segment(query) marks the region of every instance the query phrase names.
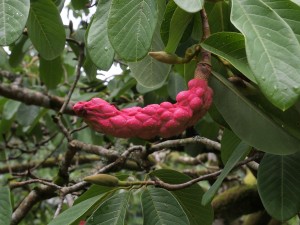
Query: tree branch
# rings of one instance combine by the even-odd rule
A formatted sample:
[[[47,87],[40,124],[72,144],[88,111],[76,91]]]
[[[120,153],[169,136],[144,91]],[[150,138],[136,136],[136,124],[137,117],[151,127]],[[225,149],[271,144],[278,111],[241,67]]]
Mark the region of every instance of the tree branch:
[[[60,109],[64,102],[65,101],[61,98],[56,96],[51,96],[40,93],[26,88],[22,88],[16,85],[10,84],[11,85],[0,84],[0,95],[7,98],[22,102],[29,105],[34,105],[43,107],[57,111]],[[74,103],[73,104],[72,102],[67,105],[65,110],[64,113],[71,115],[75,115],[74,111],[73,111],[72,107]]]
[[[33,168],[37,165],[38,165],[42,162],[41,167],[44,168],[51,167],[59,165],[57,164],[62,160],[61,156],[60,158],[50,158],[44,161],[45,162],[41,161],[33,161],[27,164],[19,164],[7,166],[0,167],[0,174],[9,173],[11,169],[11,173],[18,172],[16,173],[25,172]],[[72,164],[78,163],[81,164],[89,163],[100,160],[100,157],[96,156],[81,156],[77,158],[75,158],[72,160]]]

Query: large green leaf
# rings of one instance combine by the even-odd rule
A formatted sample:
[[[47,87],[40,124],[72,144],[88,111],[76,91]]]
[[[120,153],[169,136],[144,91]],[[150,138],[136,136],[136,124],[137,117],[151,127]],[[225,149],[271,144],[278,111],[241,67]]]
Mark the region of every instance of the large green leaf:
[[[213,211],[211,205],[202,206],[201,200],[204,193],[202,189],[197,183],[193,185],[184,189],[173,191],[171,193],[178,201],[188,217],[190,225],[211,225],[213,220]],[[177,184],[186,182],[192,179],[186,175],[176,171],[167,169],[161,169],[153,172],[151,174],[157,177],[161,180],[168,183],[173,184]]]
[[[21,35],[23,31],[28,17],[30,6],[30,0],[0,0],[0,45],[9,45],[18,39],[20,35]]]
[[[113,62],[114,54],[114,50],[109,41],[107,31],[107,20],[111,5],[111,0],[100,0],[98,2],[97,9],[94,15],[92,22],[89,26],[87,35],[86,39],[87,47],[88,52],[91,59],[99,69],[107,71],[109,70]]]
[[[223,163],[225,164],[228,160],[234,151],[241,141],[233,132],[227,129],[225,129],[222,136],[221,143],[221,158]]]
[[[88,190],[81,195],[74,201],[74,205],[79,204],[79,203],[84,201],[95,196],[106,193],[114,189],[113,187],[110,187],[98,185],[92,185]]]
[[[229,158],[224,168],[218,178],[215,182],[210,188],[203,196],[202,203],[203,204],[205,205],[209,203],[217,192],[223,181],[230,172],[238,162],[242,159],[244,159],[248,152],[249,152],[250,148],[246,143],[242,142],[235,148],[235,149],[232,154]]]
[[[52,60],[46,60],[41,57],[40,58],[40,62],[39,71],[41,80],[42,80],[48,89],[55,89],[57,86],[61,81],[64,74],[64,71],[61,58],[60,56]]]
[[[128,63],[129,66],[132,73],[131,74],[138,82],[142,86],[146,88],[150,88],[152,89],[161,87],[166,79],[171,69],[171,65],[162,63],[147,55],[141,60],[137,62],[132,62]],[[165,9],[165,1],[158,1],[158,21],[157,26],[154,33],[151,46],[150,51],[159,51],[163,49],[164,45],[161,39],[160,32],[160,27]]]
[[[272,0],[263,0],[263,2],[273,9],[291,28],[295,34],[299,42],[300,42],[300,8],[297,4],[292,2],[293,1]]]
[[[31,4],[30,11],[27,24],[28,34],[31,41],[34,46],[43,58],[47,60],[51,60],[57,58],[61,54],[64,49],[66,36],[64,27],[60,16],[57,8],[54,3],[50,0],[31,0]]]
[[[108,27],[108,33],[109,39],[112,45],[119,56],[128,61],[136,61],[144,57],[147,53],[150,48],[153,35],[157,22],[157,1],[149,0],[130,0],[126,1],[112,0],[111,9],[109,15],[107,29]]]
[[[248,144],[262,151],[277,154],[291,154],[299,151],[300,141],[291,135],[274,121],[266,114],[244,96],[228,81],[220,75],[214,72],[211,81],[211,85],[214,91],[214,103],[219,111],[222,115],[233,131],[238,137]]]
[[[60,214],[53,220],[47,225],[70,225],[74,222],[78,220],[88,211],[101,200],[102,196],[103,195],[100,195],[93,197],[86,200],[74,206],[73,206]]]
[[[7,187],[0,187],[0,225],[6,225],[10,224],[11,219],[12,215],[12,206],[11,202],[10,189]]]
[[[231,22],[245,35],[246,52],[249,64],[255,76],[257,82],[265,96],[276,106],[284,111],[296,102],[300,94],[300,66],[299,62],[300,54],[300,45],[291,27],[270,7],[259,0],[232,0]]]
[[[281,221],[290,219],[300,211],[300,162],[300,152],[295,154],[286,156],[281,156],[266,154],[260,164],[258,172],[258,190],[263,204],[268,213],[273,217]]]
[[[204,3],[204,0],[174,0],[175,3],[184,10],[188,12],[193,13],[197,12],[201,10]]]
[[[220,56],[225,59],[241,72],[249,79],[255,83],[256,81],[254,76],[248,64],[246,55],[245,46],[245,40],[243,35],[238,33],[226,32],[218,33],[212,35],[207,39],[203,42],[201,44],[202,47],[216,55]]]
[[[141,198],[143,211],[144,221],[143,225],[188,225],[190,224],[188,220],[187,216],[182,208],[178,202],[169,191],[159,188],[150,188],[143,191]]]
[[[167,46],[165,47],[165,51],[169,53],[175,53],[176,50],[184,32],[186,28],[191,21],[194,15],[195,14],[188,13],[180,8],[178,7],[175,11],[170,22],[169,33]]]
[[[129,205],[129,201],[131,196],[131,192],[121,192],[123,193],[116,194],[110,198],[108,199],[99,206],[88,220],[86,221],[86,225],[123,225],[124,223],[125,218],[127,209]]]

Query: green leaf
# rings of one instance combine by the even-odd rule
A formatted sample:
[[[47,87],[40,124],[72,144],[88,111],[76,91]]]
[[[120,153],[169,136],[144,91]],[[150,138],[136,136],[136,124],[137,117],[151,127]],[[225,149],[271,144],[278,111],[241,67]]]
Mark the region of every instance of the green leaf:
[[[224,168],[218,178],[215,182],[210,188],[203,196],[202,203],[203,204],[205,205],[209,203],[217,192],[223,181],[230,172],[234,167],[240,160],[245,158],[245,157],[248,153],[250,149],[250,148],[246,143],[242,142],[236,147],[236,148],[228,160]]]
[[[174,73],[172,73],[169,80],[167,88],[168,88],[168,92],[170,97],[174,100],[176,100],[176,97],[179,92],[185,90],[187,87],[183,78],[183,77],[178,74]]]
[[[111,5],[111,0],[102,0],[98,2],[97,9],[92,21],[88,28],[88,32],[86,38],[87,48],[89,55],[91,59],[98,68],[105,71],[109,70],[113,62],[114,54],[114,50],[109,41],[107,31],[107,20]]]
[[[33,123],[33,122],[38,115],[40,110],[41,109],[37,106],[31,105],[27,105],[23,103],[18,107],[18,110],[16,114],[16,119],[19,124],[23,126],[28,126]]]
[[[0,68],[4,70],[10,70],[10,66],[8,62],[8,55],[5,50],[1,47],[0,48]]]
[[[0,0],[0,45],[9,45],[16,41],[22,33],[24,29],[27,19],[29,12],[30,5],[30,1],[28,0],[18,1],[20,0]]]
[[[103,194],[108,192],[114,189],[115,188],[105,186],[97,185],[92,185],[90,188],[74,201],[74,205],[79,204],[79,203],[95,196]]]
[[[262,151],[277,154],[291,154],[299,151],[300,141],[288,133],[280,126],[271,119],[260,109],[243,95],[228,81],[220,75],[213,72],[213,76],[211,78],[211,86],[214,91],[214,103],[219,111],[222,115],[233,131],[239,138],[248,144]]]
[[[207,13],[208,17],[208,21],[210,26],[211,33],[214,33],[219,32],[232,30],[231,28],[232,26],[230,22],[230,9],[229,4],[227,1],[223,1],[213,2],[206,1],[205,4],[205,9]]]
[[[29,36],[22,35],[16,42],[14,46],[12,47],[11,52],[9,59],[9,62],[12,67],[17,67],[22,61],[25,55],[25,54],[29,48],[32,44],[28,37]]]
[[[132,73],[131,74],[137,81],[140,85],[146,88],[156,89],[162,86],[167,78],[168,75],[171,69],[171,65],[162,63],[147,55],[141,60],[137,62],[132,62],[128,63],[129,66]],[[159,51],[163,49],[164,45],[161,39],[160,32],[160,26],[162,19],[165,7],[165,2],[160,0],[158,3],[158,17],[159,17],[157,26],[154,33],[151,46],[150,51]]]
[[[292,2],[293,1],[272,0],[264,0],[263,2],[266,4],[276,12],[291,28],[295,34],[299,42],[300,42],[300,8],[297,4]]]
[[[60,16],[57,8],[54,3],[50,0],[32,0],[27,24],[28,34],[31,41],[34,46],[43,58],[47,60],[51,60],[57,58],[61,54],[64,49],[66,36],[64,27]]]
[[[107,29],[108,27],[108,33],[109,39],[112,45],[119,56],[125,60],[130,61],[136,61],[144,57],[148,52],[150,48],[153,35],[157,22],[157,1],[149,0],[130,0],[126,1],[112,0],[111,9],[109,15]]]
[[[86,55],[85,60],[83,66],[84,70],[86,74],[90,81],[91,80],[95,80],[96,78],[97,73],[97,69],[96,65],[91,61],[93,60],[91,60],[89,55]]]
[[[280,156],[268,154],[265,155],[260,164],[258,172],[258,190],[263,204],[268,213],[273,217],[277,219],[282,221],[290,219],[300,211],[300,163],[299,165],[300,157],[300,152],[295,154],[286,156]]]
[[[48,225],[70,225],[74,222],[81,218],[81,216],[82,216],[92,208],[101,200],[102,196],[103,195],[99,195],[88,199],[84,201],[79,203],[80,204],[75,205],[58,215],[55,219],[51,221]]]
[[[228,32],[223,32],[221,33],[217,33],[212,35],[207,39],[203,42],[201,44],[202,47],[207,50],[214,54],[219,56],[225,59],[229,62],[249,79],[256,84],[256,81],[252,71],[249,66],[247,60],[245,46],[245,40],[243,35],[238,33]]]
[[[8,100],[4,105],[2,114],[3,118],[3,119],[8,120],[12,119],[15,114],[18,110],[18,109],[21,104],[21,102],[19,102],[12,100]]]
[[[188,12],[193,13],[197,12],[201,10],[204,3],[204,0],[174,0],[174,1],[179,7]]]
[[[64,72],[61,58],[60,56],[50,61],[44,59],[41,57],[40,56],[40,61],[39,72],[41,80],[42,80],[48,89],[55,89],[57,86],[61,81],[64,74]]]
[[[179,203],[184,210],[189,219],[190,225],[211,225],[213,220],[213,211],[211,205],[202,206],[201,200],[204,193],[202,189],[197,183],[193,185],[184,189],[173,191],[171,191],[172,195],[176,198]],[[152,172],[151,174],[157,177],[161,180],[167,183],[173,184],[177,184],[186,182],[192,179],[186,175],[181,173],[177,171],[166,169],[161,169]]]
[[[86,225],[112,225],[110,224],[117,225],[123,225],[124,223],[125,218],[127,209],[129,205],[129,201],[131,196],[131,192],[121,192],[123,193],[116,194],[102,203],[95,211],[91,216],[86,222]]]
[[[89,2],[89,0],[71,0],[71,3],[74,9],[77,10],[85,9],[87,6]]]
[[[178,202],[169,191],[159,188],[147,188],[142,194],[141,198],[144,218],[144,222],[143,225],[188,225],[190,224],[188,220],[187,216],[182,208]]]
[[[191,21],[194,15],[195,14],[188,13],[180,8],[178,7],[175,11],[173,15],[170,23],[169,36],[167,46],[165,47],[165,51],[169,53],[175,53],[176,50],[184,32],[186,28]]]
[[[0,225],[6,225],[10,224],[12,216],[12,206],[10,193],[10,189],[7,187],[0,187]]]
[[[164,11],[163,19],[160,30],[161,37],[163,41],[164,44],[166,45],[168,41],[169,37],[169,32],[170,24],[172,17],[174,13],[177,8],[177,6],[175,2],[173,1],[169,1],[166,6],[165,13]]]
[[[269,100],[273,104],[282,110],[286,110],[296,102],[300,94],[300,66],[299,62],[300,54],[300,45],[292,29],[274,10],[259,0],[232,0],[231,21],[245,36],[246,51],[249,64],[255,76],[257,83],[264,94]]]
[[[228,160],[234,151],[241,141],[233,132],[227,129],[225,129],[222,136],[221,143],[221,154],[222,162],[225,164]]]

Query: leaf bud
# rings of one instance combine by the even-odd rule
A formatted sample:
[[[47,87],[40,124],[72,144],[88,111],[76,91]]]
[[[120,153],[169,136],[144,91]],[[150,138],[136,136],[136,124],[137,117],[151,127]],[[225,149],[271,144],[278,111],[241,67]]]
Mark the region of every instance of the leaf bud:
[[[88,176],[84,178],[84,181],[94,184],[105,186],[111,187],[115,187],[119,185],[119,179],[116,177],[111,175],[105,174],[98,174],[94,175]]]

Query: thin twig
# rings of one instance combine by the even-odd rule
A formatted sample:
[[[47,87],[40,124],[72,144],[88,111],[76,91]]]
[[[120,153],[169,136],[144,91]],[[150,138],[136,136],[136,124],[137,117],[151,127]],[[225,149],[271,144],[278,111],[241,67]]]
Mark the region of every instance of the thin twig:
[[[83,64],[84,58],[84,48],[83,44],[79,46],[79,51],[78,62],[76,72],[76,76],[74,81],[68,93],[67,98],[61,108],[59,112],[59,114],[63,114],[66,107],[70,101],[72,95],[79,79],[81,74],[81,69]]]
[[[64,203],[65,195],[63,195],[60,197],[60,201],[58,205],[54,215],[53,218],[55,218],[61,213],[63,204]]]
[[[12,189],[27,185],[29,184],[38,183],[52,187],[59,190],[59,189],[63,188],[62,187],[53,183],[49,182],[39,179],[33,179],[29,180],[20,182],[16,182],[10,183],[10,188],[12,188]]]
[[[154,144],[150,147],[150,151],[160,150],[161,149],[179,146],[194,143],[199,143],[203,144],[208,147],[215,149],[219,151],[221,150],[221,145],[219,142],[213,141],[207,138],[199,136],[194,136],[194,137],[182,139],[170,140],[159,143],[158,144]]]

